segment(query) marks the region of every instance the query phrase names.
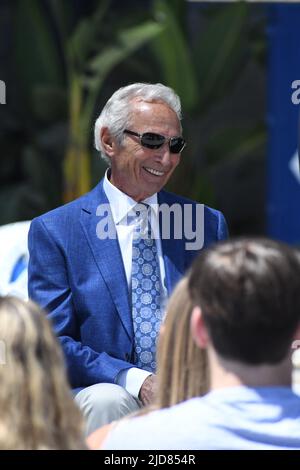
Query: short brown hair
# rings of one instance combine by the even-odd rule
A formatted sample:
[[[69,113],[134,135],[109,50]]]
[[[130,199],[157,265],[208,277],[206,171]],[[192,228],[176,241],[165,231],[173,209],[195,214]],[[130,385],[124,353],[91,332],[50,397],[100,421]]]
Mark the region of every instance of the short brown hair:
[[[298,251],[282,243],[266,239],[251,239],[245,238],[220,243],[202,252],[192,266],[189,286],[193,303],[200,306],[213,345],[217,353],[227,359],[236,360],[252,365],[265,363],[275,364],[283,360],[287,353],[300,318],[300,257]]]

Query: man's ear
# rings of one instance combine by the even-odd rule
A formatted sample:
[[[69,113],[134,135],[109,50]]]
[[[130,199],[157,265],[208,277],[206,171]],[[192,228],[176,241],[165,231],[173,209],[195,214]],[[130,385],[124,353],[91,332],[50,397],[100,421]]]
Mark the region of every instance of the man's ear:
[[[113,157],[115,147],[115,143],[114,139],[111,135],[108,128],[107,127],[103,127],[101,130],[100,135],[101,142],[104,149],[107,155],[111,157],[112,155]]]
[[[194,340],[197,346],[201,349],[206,349],[209,342],[209,338],[206,326],[205,325],[203,319],[203,315],[201,310],[199,306],[195,306],[192,312],[191,317],[191,333]]]

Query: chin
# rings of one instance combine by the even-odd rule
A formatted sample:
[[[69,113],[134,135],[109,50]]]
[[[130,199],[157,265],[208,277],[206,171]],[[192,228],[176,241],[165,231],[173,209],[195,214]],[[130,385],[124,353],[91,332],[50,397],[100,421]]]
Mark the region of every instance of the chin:
[[[146,197],[148,197],[160,191],[163,187],[164,186],[160,185],[155,186],[153,185],[147,192],[148,196]]]

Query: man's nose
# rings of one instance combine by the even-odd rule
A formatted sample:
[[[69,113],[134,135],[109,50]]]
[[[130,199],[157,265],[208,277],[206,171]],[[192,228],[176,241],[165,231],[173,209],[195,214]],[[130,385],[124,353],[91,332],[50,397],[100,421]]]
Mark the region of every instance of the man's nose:
[[[164,166],[166,166],[170,163],[171,155],[168,142],[165,142],[158,150],[157,154],[158,154],[160,161]]]

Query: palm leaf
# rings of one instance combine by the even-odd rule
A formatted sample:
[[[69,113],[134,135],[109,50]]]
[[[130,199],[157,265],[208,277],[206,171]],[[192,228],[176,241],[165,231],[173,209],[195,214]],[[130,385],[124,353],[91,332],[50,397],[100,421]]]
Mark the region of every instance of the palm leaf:
[[[148,21],[138,25],[122,30],[117,35],[117,39],[115,43],[107,47],[94,58],[91,60],[88,68],[91,76],[84,79],[84,83],[88,90],[88,95],[82,116],[82,132],[87,134],[90,124],[95,103],[96,97],[105,80],[114,67],[123,61],[138,49],[158,35],[163,30],[163,26],[153,21]]]
[[[105,15],[111,3],[111,0],[102,0],[99,4],[98,9],[94,12],[92,16],[81,20],[74,32],[68,41],[68,54],[74,63],[80,68],[84,68],[91,52],[96,47],[98,47],[98,43],[97,39],[102,28]]]
[[[245,36],[243,32],[248,13],[248,7],[244,2],[221,9],[210,21],[205,31],[201,34],[199,42],[195,49],[194,56],[197,70],[198,84],[200,92],[200,96],[199,107],[203,106],[220,96],[224,96],[225,88],[238,76],[237,70],[241,63],[241,58],[246,55],[244,46]]]
[[[176,11],[171,8],[169,4],[161,0],[154,1],[154,13],[156,18],[160,20],[165,27],[164,29],[154,42],[153,48],[156,56],[159,61],[165,83],[172,87],[181,96],[183,107],[187,110],[191,109],[198,103],[198,84],[190,49],[179,20],[176,16]]]
[[[16,6],[15,15],[15,41],[16,63],[21,66],[18,71],[22,79],[22,83],[27,90],[32,90],[36,85],[41,83],[46,84],[59,85],[63,85],[63,72],[59,53],[54,36],[40,1],[36,0],[26,1],[28,0],[19,0]]]

